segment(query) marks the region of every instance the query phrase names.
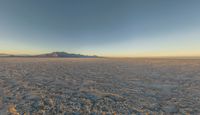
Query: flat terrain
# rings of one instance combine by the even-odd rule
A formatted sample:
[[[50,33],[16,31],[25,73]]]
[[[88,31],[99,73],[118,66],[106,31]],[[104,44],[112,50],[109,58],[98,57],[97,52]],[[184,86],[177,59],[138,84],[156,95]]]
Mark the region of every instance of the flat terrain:
[[[93,115],[100,114],[140,114],[154,113],[161,114],[200,114],[200,60],[196,59],[118,59],[94,58],[90,59],[86,58],[81,59],[79,58],[74,59],[70,58],[0,58],[0,115],[5,115],[9,114],[18,115],[24,114],[31,115],[70,115],[89,114]]]

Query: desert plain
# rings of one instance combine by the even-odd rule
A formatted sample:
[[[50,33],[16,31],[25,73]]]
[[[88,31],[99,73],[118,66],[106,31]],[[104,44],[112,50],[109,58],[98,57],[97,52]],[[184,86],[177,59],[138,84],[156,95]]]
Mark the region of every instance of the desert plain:
[[[196,115],[200,114],[200,59],[170,59],[164,58],[160,59],[142,58],[96,58],[0,58],[0,115],[119,115],[161,115]]]

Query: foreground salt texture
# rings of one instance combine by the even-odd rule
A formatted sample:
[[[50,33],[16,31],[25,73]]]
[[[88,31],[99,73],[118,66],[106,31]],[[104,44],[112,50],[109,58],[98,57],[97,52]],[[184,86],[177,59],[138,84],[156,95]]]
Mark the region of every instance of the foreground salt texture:
[[[92,114],[90,115],[103,114],[123,114],[127,115],[132,114],[182,114],[200,114],[200,60],[180,59],[110,59],[99,58],[95,59],[85,59],[41,58],[0,58],[0,115],[5,115],[9,114],[18,115],[67,115]]]

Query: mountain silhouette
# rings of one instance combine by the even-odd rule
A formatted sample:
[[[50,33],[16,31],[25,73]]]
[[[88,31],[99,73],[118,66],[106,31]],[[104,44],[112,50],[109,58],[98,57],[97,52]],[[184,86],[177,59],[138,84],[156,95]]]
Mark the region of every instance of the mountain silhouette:
[[[48,53],[44,54],[36,55],[36,57],[64,57],[62,58],[66,57],[66,58],[68,57],[71,58],[69,57],[74,58],[95,58],[98,56],[91,56],[79,54],[76,54],[64,52],[51,52],[53,53]]]
[[[50,57],[54,58],[58,57],[56,58],[97,58],[98,56],[93,55],[93,56],[78,54],[76,54],[64,52],[54,52],[50,53],[36,55],[20,55],[6,54],[0,54],[0,57],[45,57],[43,58],[47,57],[51,58]]]

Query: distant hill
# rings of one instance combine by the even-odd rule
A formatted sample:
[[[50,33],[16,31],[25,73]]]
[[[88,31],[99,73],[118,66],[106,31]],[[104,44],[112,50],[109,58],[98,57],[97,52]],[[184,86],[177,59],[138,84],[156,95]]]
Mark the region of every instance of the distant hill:
[[[83,55],[81,54],[76,54],[64,52],[51,52],[53,53],[49,53],[37,55],[19,55],[5,54],[0,54],[0,57],[45,57],[43,58],[47,57],[51,58],[50,57],[54,58],[58,57],[56,58],[95,58],[99,57],[94,55],[94,56]]]
[[[0,56],[9,56],[9,54],[0,53]]]
[[[99,56],[91,56],[79,54],[76,54],[64,52],[54,52],[50,53],[37,55],[34,56],[39,57],[61,57],[66,58],[64,57],[69,58],[95,58]]]

